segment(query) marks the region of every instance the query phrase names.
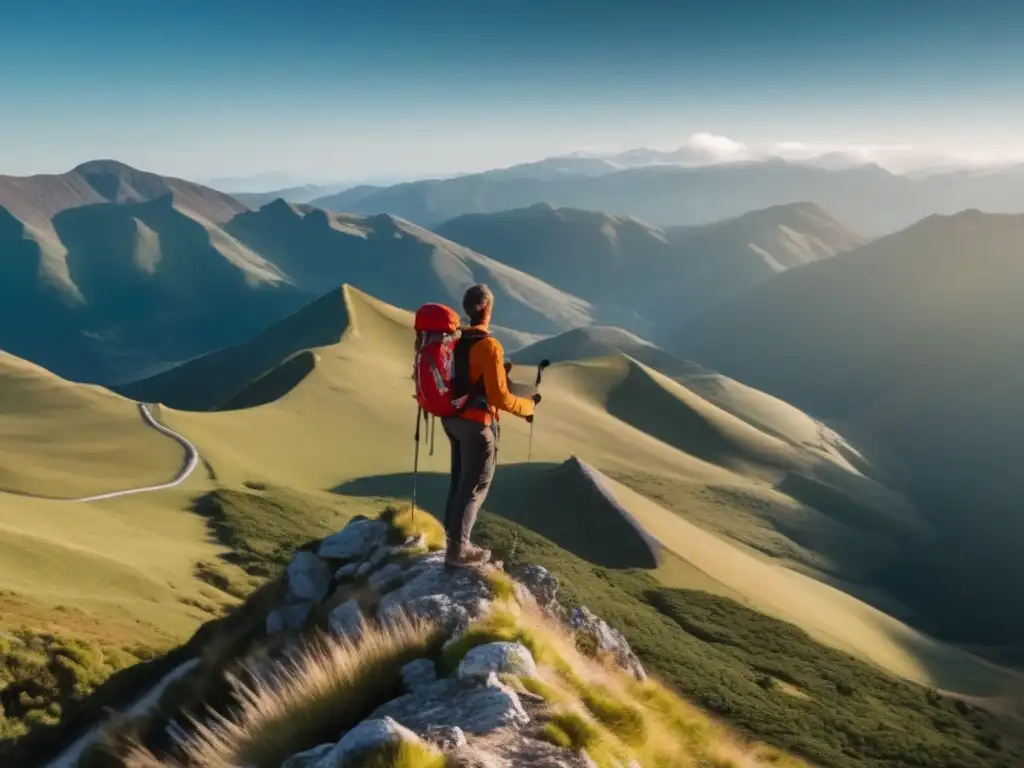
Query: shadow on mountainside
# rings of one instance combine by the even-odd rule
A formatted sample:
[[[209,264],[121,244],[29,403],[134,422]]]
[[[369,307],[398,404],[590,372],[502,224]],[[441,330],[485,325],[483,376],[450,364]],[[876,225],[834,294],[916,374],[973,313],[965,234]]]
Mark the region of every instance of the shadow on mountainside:
[[[548,538],[562,548],[585,560],[604,567],[620,569],[635,568],[652,569],[658,566],[656,554],[640,534],[572,464],[537,464],[499,466],[491,491],[484,506],[485,510],[519,524]],[[336,493],[352,496],[408,499],[412,488],[411,472],[359,478],[331,489]],[[417,505],[441,520],[449,483],[447,474],[421,473],[418,478]]]

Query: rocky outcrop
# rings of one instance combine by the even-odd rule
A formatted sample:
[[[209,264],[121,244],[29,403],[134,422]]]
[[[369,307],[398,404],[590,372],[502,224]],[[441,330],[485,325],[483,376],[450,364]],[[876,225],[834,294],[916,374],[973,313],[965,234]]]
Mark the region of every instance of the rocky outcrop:
[[[587,754],[544,741],[538,713],[546,703],[521,682],[538,675],[537,661],[521,642],[472,642],[446,677],[433,658],[418,658],[401,667],[401,695],[378,705],[365,721],[348,731],[339,742],[320,745],[288,759],[282,768],[343,768],[358,755],[402,743],[430,754],[444,754],[458,765],[497,768],[526,765],[589,766]],[[372,626],[384,627],[414,617],[437,627],[447,640],[445,650],[458,643],[474,622],[489,614],[498,598],[495,586],[509,577],[496,574],[502,563],[471,569],[446,570],[442,553],[426,551],[422,536],[403,538],[384,521],[358,518],[338,532],[297,553],[285,573],[286,597],[267,617],[266,632],[285,640],[315,626],[335,636],[356,640]],[[570,632],[578,632],[581,647],[591,648],[638,679],[646,677],[643,668],[623,636],[583,606],[565,607],[558,602],[558,582],[544,567],[522,564],[509,570],[515,587],[516,600],[538,606]]]

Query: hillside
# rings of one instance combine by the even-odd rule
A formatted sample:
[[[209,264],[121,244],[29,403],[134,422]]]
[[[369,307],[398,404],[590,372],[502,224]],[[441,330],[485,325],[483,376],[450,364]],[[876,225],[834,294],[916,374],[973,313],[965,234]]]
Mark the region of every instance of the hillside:
[[[238,342],[266,323],[266,316],[276,317],[309,300],[288,286],[286,278],[277,268],[224,232],[221,225],[246,208],[229,196],[183,180],[158,176],[108,160],[86,163],[61,176],[0,177],[0,348],[34,361],[62,375],[79,380],[106,382],[190,357],[211,348]]]
[[[902,232],[833,259],[787,272],[677,330],[670,348],[849,427],[892,451],[906,464],[912,492],[932,514],[952,558],[928,550],[917,555],[931,566],[923,577],[917,563],[892,576],[893,583],[903,582],[907,601],[925,603],[936,597],[923,581],[945,584],[944,594],[957,602],[958,617],[932,604],[931,612],[948,633],[980,641],[1008,635],[1007,618],[997,606],[1022,581],[1012,576],[1020,559],[1008,552],[1021,542],[1015,521],[1020,493],[1011,464],[1015,447],[1024,437],[1014,385],[1024,373],[1019,350],[1024,349],[1024,309],[1017,291],[1024,276],[1024,217],[965,212],[951,217],[934,216]],[[1024,640],[1024,627],[1013,621],[1014,638]]]
[[[773,430],[759,413],[773,399],[734,389],[728,409],[635,360],[616,353],[554,364],[545,378],[545,411],[535,425],[533,464],[525,466],[527,431],[523,423],[504,423],[498,484],[489,502],[490,510],[515,517],[528,509],[536,525],[549,526],[562,519],[569,527],[561,534],[542,528],[562,545],[586,557],[599,542],[573,539],[574,524],[560,510],[584,507],[568,502],[569,484],[548,470],[577,454],[642,498],[651,499],[671,517],[678,515],[738,545],[738,558],[766,556],[809,576],[797,590],[811,589],[817,578],[859,581],[891,563],[898,542],[925,534],[906,503],[865,474],[867,460],[851,464],[841,440],[823,442],[812,420],[780,418]],[[264,342],[208,356],[201,367],[184,366],[179,372],[139,384],[133,396],[172,404],[211,407],[219,401],[226,409],[205,414],[165,408],[167,422],[194,440],[222,484],[265,483],[295,488],[333,488],[352,510],[381,498],[406,498],[410,488],[410,435],[416,412],[408,407],[411,316],[347,288],[309,307],[309,324],[293,316],[291,328],[320,326],[330,331],[285,343],[287,327],[269,330]],[[850,597],[850,637],[861,636],[850,647],[910,674],[904,655],[857,613],[876,610]],[[655,570],[671,584],[694,584],[730,595],[741,594],[670,549]],[[421,455],[421,494],[428,506],[439,500],[444,489],[445,449],[434,456]],[[821,611],[796,611],[797,620],[820,637],[836,637],[819,618]],[[778,598],[754,585],[744,598],[781,611]],[[277,344],[276,363],[251,366],[241,360]],[[517,382],[533,380],[529,368],[521,364],[512,371]],[[893,535],[880,540],[879,528]]]
[[[832,169],[771,159],[691,168],[665,165],[629,169],[589,177],[577,176],[550,179],[497,177],[485,174],[413,182],[384,187],[366,187],[316,199],[313,204],[327,209],[367,213],[390,213],[430,227],[468,213],[491,213],[546,203],[552,206],[604,211],[612,214],[634,216],[660,227],[703,224],[740,215],[745,212],[809,200],[839,215],[854,231],[872,237],[893,232],[933,213],[950,214],[972,206],[993,212],[1017,212],[1024,203],[1024,174],[1011,172],[973,177],[967,185],[957,174],[941,174],[917,179],[896,175],[874,165]]]
[[[878,468],[797,409],[769,408],[774,399],[707,372],[688,373],[664,352],[643,363],[615,346],[642,352],[643,343],[617,330],[574,331],[542,343],[564,355],[544,376],[544,401],[534,425],[532,463],[525,462],[529,429],[519,420],[504,419],[498,472],[486,511],[523,529],[505,539],[509,551],[521,553],[538,534],[560,549],[562,561],[592,570],[572,583],[628,590],[605,596],[624,632],[635,609],[660,640],[640,647],[695,696],[712,696],[703,681],[727,674],[738,692],[708,706],[754,735],[770,733],[777,744],[793,714],[767,714],[757,678],[708,649],[707,674],[683,672],[672,659],[694,656],[677,631],[652,622],[655,596],[665,590],[665,611],[694,589],[722,608],[739,604],[804,629],[808,638],[882,667],[904,678],[1013,710],[1022,692],[1016,676],[953,646],[937,642],[906,623],[914,617],[874,583],[908,551],[929,539],[930,529],[901,496],[873,479]],[[89,649],[164,648],[281,570],[296,547],[339,528],[348,518],[409,499],[414,410],[410,395],[411,314],[345,286],[271,327],[253,342],[222,350],[140,385],[139,399],[211,407],[213,412],[161,406],[159,419],[197,445],[203,464],[180,489],[81,505],[3,495],[0,545],[12,553],[0,575],[9,623],[26,616],[66,638],[88,638]],[[433,451],[428,438],[420,449],[419,498],[424,510],[438,514],[446,489],[448,456],[442,435]],[[108,667],[72,690],[56,681],[57,697],[6,709],[16,726],[55,719],[38,711],[50,700],[67,707],[113,672]],[[60,420],[35,417],[31,438],[41,442],[58,440]],[[888,693],[897,719],[911,716],[911,695]],[[533,379],[527,358],[512,369],[519,386]],[[165,466],[138,449],[137,465],[153,472]],[[68,458],[54,453],[60,464],[37,463],[55,479]],[[779,670],[800,687],[819,683]],[[103,697],[123,695],[123,682],[112,686]],[[127,421],[104,440],[128,433]]]
[[[619,318],[639,317],[654,323],[698,311],[754,285],[790,267],[828,257],[862,244],[863,240],[812,203],[799,203],[746,213],[735,218],[708,225],[661,230],[631,217],[542,205],[499,213],[466,215],[437,226],[436,232],[603,307],[615,308]]]

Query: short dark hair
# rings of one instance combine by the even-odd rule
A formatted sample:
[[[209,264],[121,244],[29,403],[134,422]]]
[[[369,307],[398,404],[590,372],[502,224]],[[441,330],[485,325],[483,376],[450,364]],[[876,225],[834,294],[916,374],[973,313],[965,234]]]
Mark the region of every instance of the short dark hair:
[[[470,287],[466,292],[463,299],[463,308],[469,318],[471,326],[478,324],[483,320],[483,316],[486,309],[493,304],[493,294],[486,284],[477,284]]]

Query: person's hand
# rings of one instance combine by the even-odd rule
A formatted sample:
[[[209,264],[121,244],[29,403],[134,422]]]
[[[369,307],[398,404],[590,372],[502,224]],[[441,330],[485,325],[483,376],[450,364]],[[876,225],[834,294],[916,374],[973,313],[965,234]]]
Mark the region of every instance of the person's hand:
[[[534,420],[534,416],[535,415],[531,414],[525,417],[525,421],[532,424]]]
[[[510,361],[505,361],[503,365],[507,377],[509,375],[513,367],[513,363]]]
[[[532,397],[532,398],[534,405],[536,405],[540,403],[542,399],[542,397],[539,393],[535,393]]]

